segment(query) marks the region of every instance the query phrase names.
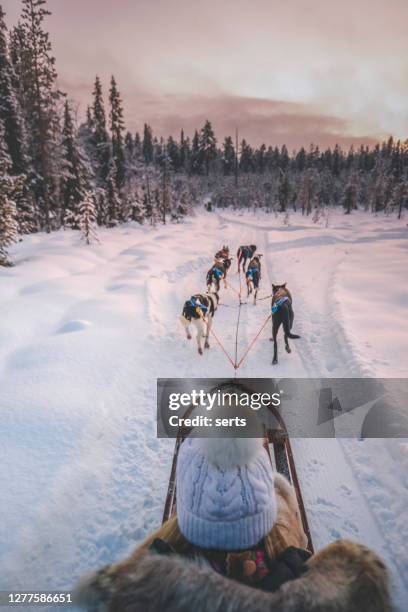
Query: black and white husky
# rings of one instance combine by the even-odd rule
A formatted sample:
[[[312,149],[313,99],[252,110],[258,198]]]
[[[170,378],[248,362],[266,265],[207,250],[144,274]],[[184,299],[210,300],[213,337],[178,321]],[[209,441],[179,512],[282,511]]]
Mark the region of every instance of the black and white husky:
[[[260,258],[263,256],[259,254],[259,255],[253,257],[250,262],[246,273],[247,291],[247,296],[253,293],[254,301],[254,305],[256,302],[257,294],[261,277],[261,263]]]
[[[196,334],[199,355],[203,355],[202,340],[205,337],[204,348],[209,348],[209,336],[213,318],[219,302],[219,297],[217,292],[208,292],[205,294],[194,294],[190,299],[185,302],[180,320],[185,329],[187,338],[191,340],[190,325],[193,325],[196,329]]]

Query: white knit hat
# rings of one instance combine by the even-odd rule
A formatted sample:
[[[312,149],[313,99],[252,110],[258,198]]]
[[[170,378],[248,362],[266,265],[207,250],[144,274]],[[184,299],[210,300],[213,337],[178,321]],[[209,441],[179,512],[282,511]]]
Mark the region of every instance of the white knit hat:
[[[181,446],[177,464],[177,516],[180,529],[185,538],[193,544],[203,548],[229,551],[247,549],[257,544],[273,527],[277,513],[273,470],[267,453],[263,447],[262,439],[187,438]]]

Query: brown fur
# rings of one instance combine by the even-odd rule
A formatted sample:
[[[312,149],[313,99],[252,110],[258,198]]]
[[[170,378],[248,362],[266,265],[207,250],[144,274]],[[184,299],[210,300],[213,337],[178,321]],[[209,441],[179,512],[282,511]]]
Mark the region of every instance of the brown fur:
[[[102,570],[83,583],[77,592],[77,603],[89,611],[110,612],[316,612],[392,612],[392,606],[390,597],[388,573],[382,562],[376,554],[364,547],[349,541],[338,541],[322,550],[307,563],[308,570],[298,579],[285,583],[277,592],[270,594],[225,578],[207,566],[203,561],[195,562],[176,555],[164,556],[147,553],[118,581],[112,581],[107,570]]]
[[[264,541],[267,554],[272,560],[288,547],[293,546],[304,549],[307,545],[307,538],[304,532],[301,520],[295,492],[291,484],[281,474],[275,474],[275,490],[277,501],[277,519],[270,533],[266,536]],[[209,559],[218,554],[211,551],[199,549],[188,542],[181,533],[178,524],[176,514],[167,521],[155,532],[151,535],[126,559],[116,564],[107,567],[94,575],[96,580],[102,580],[110,584],[120,585],[124,577],[136,569],[138,564],[153,542],[157,538],[164,540],[178,553],[182,555],[193,554]],[[236,555],[241,553],[231,553],[227,553],[226,563],[234,565],[237,560]]]

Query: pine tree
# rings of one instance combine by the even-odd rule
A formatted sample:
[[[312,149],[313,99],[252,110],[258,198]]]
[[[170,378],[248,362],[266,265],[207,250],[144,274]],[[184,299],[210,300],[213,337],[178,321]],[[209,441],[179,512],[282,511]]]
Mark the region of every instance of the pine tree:
[[[224,138],[222,158],[223,170],[223,174],[226,176],[232,175],[234,173],[236,160],[235,149],[232,138],[228,136]]]
[[[122,205],[117,188],[116,181],[116,166],[112,161],[110,170],[107,178],[106,199],[107,214],[106,217],[106,223],[108,227],[112,227],[116,226],[121,218],[121,209]]]
[[[98,241],[96,226],[96,209],[94,196],[92,192],[88,191],[84,195],[83,199],[79,205],[78,216],[78,224],[82,234],[82,236],[88,245]]]
[[[214,132],[211,123],[207,119],[204,125],[200,132],[199,139],[199,154],[202,161],[204,165],[207,178],[209,175],[209,171],[211,162],[215,159],[217,155],[216,140]]]
[[[284,212],[287,210],[289,201],[290,193],[290,185],[287,173],[282,173],[280,179],[278,192],[278,196],[280,208],[280,212]]]
[[[344,200],[343,205],[345,209],[345,214],[350,214],[352,210],[357,208],[357,189],[356,178],[352,174],[346,186],[344,194]]]
[[[152,163],[153,159],[153,140],[152,129],[146,124],[144,124],[144,128],[142,148],[142,152],[145,163],[148,164]]]
[[[98,186],[105,187],[108,175],[110,171],[111,163],[111,145],[106,123],[106,118],[101,81],[97,75],[95,82],[93,93],[93,102],[92,109],[93,131],[92,142],[94,151],[92,156],[95,166],[95,174],[98,180]]]
[[[254,168],[254,159],[253,150],[251,146],[247,143],[245,139],[243,139],[241,145],[241,150],[239,164],[239,168],[245,173],[252,172]]]
[[[171,168],[175,171],[173,172],[177,172],[181,169],[180,148],[178,144],[170,135],[167,141],[166,149],[167,155],[171,165]]]
[[[43,213],[46,231],[51,231],[51,220],[58,208],[59,163],[60,159],[58,146],[60,129],[57,105],[61,95],[56,86],[57,73],[48,34],[43,27],[44,18],[51,13],[44,8],[45,0],[22,0],[23,6],[21,20],[13,38],[13,53],[18,71],[17,76],[20,83],[20,94],[23,99],[23,109],[25,113],[29,138],[29,149],[35,172],[35,192]]]
[[[202,159],[200,154],[200,150],[199,135],[196,129],[193,137],[191,150],[190,163],[190,170],[192,174],[201,174],[202,168]]]
[[[125,158],[123,134],[125,129],[124,122],[122,101],[116,83],[115,79],[112,75],[111,82],[111,86],[109,94],[110,104],[110,126],[112,138],[112,153],[114,162],[116,166],[115,179],[117,188],[119,189],[123,186],[125,177]]]
[[[11,159],[12,165],[11,171],[13,175],[19,175],[23,174],[28,175],[29,167],[28,168],[27,146],[24,120],[16,89],[17,80],[13,65],[10,58],[7,39],[7,30],[4,18],[5,14],[0,5],[0,118],[4,125],[4,136]]]
[[[87,186],[85,165],[81,155],[72,118],[69,102],[66,101],[64,107],[64,116],[62,134],[63,160],[63,170],[61,182],[61,191],[63,210],[63,224],[78,230],[78,206],[83,201]]]
[[[189,143],[189,139],[185,138],[184,131],[185,130],[181,130],[180,141],[179,152],[180,150],[180,167],[181,171],[188,171],[190,151]]]
[[[0,121],[0,265],[11,265],[8,258],[8,250],[18,239],[17,208],[12,198],[15,186],[14,181],[10,173],[12,166],[12,162],[6,147],[4,136],[4,126],[2,121]]]

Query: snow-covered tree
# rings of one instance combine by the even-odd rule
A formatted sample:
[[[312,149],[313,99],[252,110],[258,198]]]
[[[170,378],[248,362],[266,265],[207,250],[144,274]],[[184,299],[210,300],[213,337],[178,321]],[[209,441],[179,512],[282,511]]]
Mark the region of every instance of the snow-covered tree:
[[[222,156],[223,172],[225,176],[231,175],[235,172],[236,158],[235,148],[231,137],[228,136],[224,139]]]
[[[217,150],[216,146],[217,142],[215,136],[212,126],[209,120],[206,120],[204,125],[200,132],[199,139],[199,154],[205,168],[206,176],[208,176],[211,162],[216,158],[217,154]]]
[[[13,38],[13,48],[14,66],[20,86],[21,105],[24,111],[27,127],[29,151],[35,173],[34,191],[43,214],[45,228],[50,232],[52,218],[55,218],[59,203],[58,183],[61,169],[60,162],[60,130],[58,110],[58,102],[61,96],[56,85],[57,75],[49,37],[43,26],[44,19],[51,13],[45,8],[46,0],[22,0],[23,8],[20,22]]]
[[[11,245],[18,241],[18,236],[17,210],[13,198],[15,186],[13,178],[10,174],[12,163],[6,147],[4,136],[4,126],[2,121],[0,121],[0,265],[10,265],[8,257],[8,250]]]
[[[122,204],[116,184],[116,167],[112,160],[109,173],[107,178],[106,197],[106,219],[105,221],[108,227],[115,227],[121,219],[121,212]]]
[[[63,169],[61,181],[61,192],[63,212],[63,224],[71,227],[77,229],[78,206],[83,200],[88,184],[86,167],[77,137],[72,117],[70,106],[67,100],[64,106],[64,115],[62,132],[63,162]]]
[[[123,115],[123,107],[121,98],[116,83],[115,79],[112,75],[111,82],[111,86],[109,94],[110,104],[110,125],[112,140],[112,152],[113,160],[116,166],[115,180],[117,188],[119,189],[123,186],[125,177],[125,157],[123,133],[124,133],[125,127]]]
[[[143,140],[142,145],[142,152],[144,160],[146,164],[150,164],[153,160],[153,136],[151,127],[146,124],[144,124]]]
[[[79,205],[78,216],[78,224],[83,238],[88,245],[98,241],[96,222],[96,210],[94,194],[88,190],[84,195],[83,199]]]
[[[99,187],[105,187],[108,175],[111,168],[111,143],[107,129],[106,116],[103,97],[102,86],[99,76],[97,76],[95,82],[93,93],[92,118],[92,141],[93,151],[91,154],[91,160],[94,164],[95,172]]]
[[[29,170],[29,162],[27,154],[27,145],[24,118],[18,97],[17,80],[13,65],[11,61],[9,53],[7,28],[4,20],[5,15],[0,5],[0,118],[3,122],[4,126],[4,136],[12,163],[11,172],[15,175],[28,174]]]

